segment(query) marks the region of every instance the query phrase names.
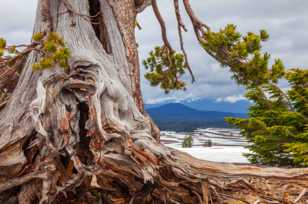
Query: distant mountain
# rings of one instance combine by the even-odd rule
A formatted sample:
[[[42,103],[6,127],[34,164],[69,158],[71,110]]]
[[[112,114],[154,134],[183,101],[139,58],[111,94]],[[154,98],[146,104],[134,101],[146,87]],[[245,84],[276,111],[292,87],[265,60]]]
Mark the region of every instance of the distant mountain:
[[[203,111],[194,109],[182,104],[178,103],[169,103],[171,104],[166,104],[158,107],[148,108],[146,110],[159,127],[163,130],[187,131],[191,131],[197,128],[206,127],[228,127],[228,124],[224,120],[225,117],[246,117],[246,114],[215,111]]]
[[[170,103],[161,106],[147,109],[147,111],[153,118],[157,118],[161,120],[169,121],[171,120],[192,121],[198,121],[202,120],[211,121],[219,119],[223,119],[225,117],[241,117],[245,116],[245,114],[239,113],[235,113],[216,111],[203,111],[194,109],[182,104],[178,103]]]
[[[247,113],[248,109],[251,104],[248,100],[240,100],[232,103],[230,102],[222,101],[218,101],[215,99],[203,98],[205,99],[201,99],[192,101],[185,101],[179,102],[182,104],[194,109],[204,111],[216,111],[220,112],[237,113]],[[145,104],[145,109],[155,108],[160,106],[170,104],[167,102],[163,103],[153,104]]]

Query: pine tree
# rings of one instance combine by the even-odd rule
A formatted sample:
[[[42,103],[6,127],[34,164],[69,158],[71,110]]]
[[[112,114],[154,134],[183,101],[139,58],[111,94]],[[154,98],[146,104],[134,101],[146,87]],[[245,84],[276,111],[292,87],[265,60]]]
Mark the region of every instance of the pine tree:
[[[184,139],[182,143],[182,147],[184,148],[188,148],[192,147],[193,143],[193,137],[190,135],[188,135],[184,137]]]

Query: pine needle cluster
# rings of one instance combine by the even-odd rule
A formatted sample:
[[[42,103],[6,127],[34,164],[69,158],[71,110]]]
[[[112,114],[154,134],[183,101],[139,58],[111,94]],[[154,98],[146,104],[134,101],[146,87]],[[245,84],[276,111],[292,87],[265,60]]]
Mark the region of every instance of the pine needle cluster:
[[[34,71],[42,70],[52,68],[58,65],[64,69],[66,71],[68,71],[69,67],[68,60],[70,56],[70,52],[68,48],[66,46],[63,39],[59,34],[54,32],[49,32],[45,37],[43,33],[35,33],[32,38],[33,40],[34,41],[42,44],[42,48],[40,50],[40,54],[41,52],[42,56],[38,62],[33,64],[32,67]]]
[[[172,90],[181,90],[185,89],[185,82],[179,78],[185,73],[185,69],[187,69],[187,64],[184,56],[182,53],[176,52],[165,46],[157,47],[149,53],[149,55],[143,62],[144,67],[149,70],[145,75],[145,78],[149,81],[152,86],[158,86],[162,89],[167,93]]]

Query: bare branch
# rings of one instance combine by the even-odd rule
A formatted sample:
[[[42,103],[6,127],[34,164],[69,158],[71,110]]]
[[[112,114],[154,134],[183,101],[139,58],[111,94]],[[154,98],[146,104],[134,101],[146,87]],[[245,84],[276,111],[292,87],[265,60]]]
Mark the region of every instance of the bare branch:
[[[137,13],[140,13],[149,6],[150,6],[152,2],[150,1],[152,0],[135,0],[136,10]]]
[[[185,59],[186,65],[190,73],[192,79],[192,83],[195,82],[195,77],[190,66],[187,55],[186,51],[184,47],[183,35],[182,34],[182,29],[186,32],[187,30],[182,20],[182,18],[180,12],[179,6],[179,2],[178,0],[174,0],[174,4],[176,16],[178,27],[178,32],[180,43],[181,50],[183,53]]]
[[[182,20],[182,18],[180,12],[179,4],[179,0],[174,0],[174,4],[176,16],[176,18],[180,28],[182,28],[186,33],[187,31],[187,29]]]
[[[201,36],[205,31],[205,29],[210,30],[210,28],[200,20],[199,19],[195,14],[192,8],[191,9],[190,1],[188,0],[183,0],[184,6],[186,11],[189,16],[193,26],[195,33],[196,36],[199,41],[201,40]]]
[[[101,14],[101,12],[97,12],[95,15],[91,15],[83,14],[77,11],[74,8],[70,3],[68,0],[62,0],[61,3],[63,3],[65,7],[68,10],[59,14],[60,15],[67,13],[69,13],[69,15],[74,15],[79,16],[83,19],[87,21],[91,21],[91,19],[99,17]],[[99,22],[90,22],[93,24],[99,24]]]
[[[161,14],[157,5],[157,4],[156,0],[152,0],[152,7],[155,15],[160,25],[161,29],[162,37],[164,44],[170,51],[173,50],[170,43],[169,43],[167,35],[166,27],[165,22]]]

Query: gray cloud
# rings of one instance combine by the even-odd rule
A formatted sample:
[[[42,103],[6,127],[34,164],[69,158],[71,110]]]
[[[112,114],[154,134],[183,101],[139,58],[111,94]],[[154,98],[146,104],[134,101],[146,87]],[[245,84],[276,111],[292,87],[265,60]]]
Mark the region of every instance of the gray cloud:
[[[35,12],[36,8],[37,0],[13,0],[15,1],[7,0],[0,0],[0,35],[7,39],[9,43],[21,43],[28,42],[31,37],[34,20]]]
[[[239,30],[244,33],[250,31],[256,32],[260,29],[264,29],[268,30],[271,36],[270,40],[264,45],[264,50],[270,52],[273,57],[278,57],[282,58],[287,66],[304,66],[308,64],[308,59],[305,54],[308,53],[308,39],[306,36],[308,29],[308,14],[306,11],[308,7],[308,1],[304,0],[261,0],[257,1],[239,0],[191,0],[193,7],[198,15],[208,24],[214,29],[218,29],[228,23],[233,23],[237,25]],[[157,87],[151,87],[146,80],[142,77],[142,87],[145,100],[151,102],[155,102],[166,100],[170,101],[191,100],[198,98],[234,99],[234,97],[241,99],[244,89],[238,86],[234,81],[230,79],[231,75],[227,68],[222,68],[198,46],[193,34],[186,15],[182,15],[190,31],[184,35],[186,49],[189,54],[190,61],[197,79],[196,83],[190,84],[188,75],[184,76],[188,83],[188,90],[184,92],[180,91],[174,92],[167,95]],[[8,39],[9,43],[19,43],[28,42],[31,36],[34,19],[37,0],[0,0],[0,35]],[[148,8],[137,17],[144,30],[137,31],[137,36],[140,54],[141,59],[145,58],[148,52],[156,45],[161,44],[160,29],[152,13],[151,8]],[[178,44],[174,12],[171,0],[159,0],[158,3],[166,20],[168,28],[168,35],[172,44],[178,48]],[[141,71],[143,76],[145,71],[143,68]]]

